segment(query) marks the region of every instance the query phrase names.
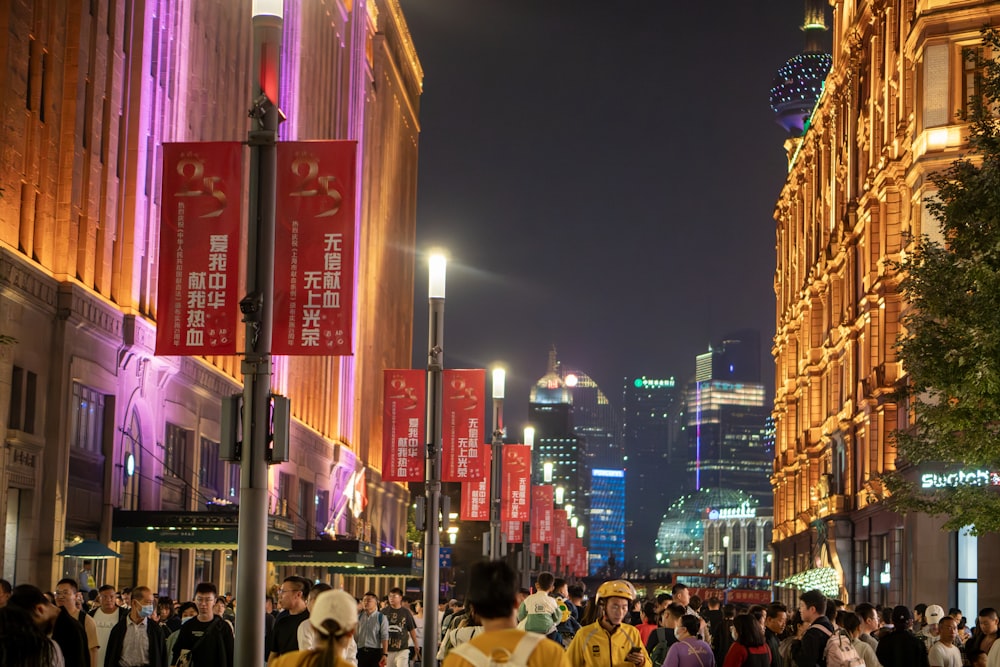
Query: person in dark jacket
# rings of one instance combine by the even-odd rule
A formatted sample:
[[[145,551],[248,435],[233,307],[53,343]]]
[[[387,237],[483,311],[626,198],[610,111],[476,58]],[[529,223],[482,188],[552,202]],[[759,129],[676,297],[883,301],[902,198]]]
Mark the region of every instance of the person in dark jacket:
[[[171,664],[175,664],[182,653],[189,652],[194,665],[218,667],[233,667],[234,649],[234,635],[232,626],[220,617],[213,614],[213,608],[217,593],[217,587],[209,582],[203,582],[198,584],[195,590],[195,602],[198,612],[197,616],[184,623],[177,632],[178,636],[173,649]]]
[[[773,603],[766,608],[765,629],[765,639],[771,652],[770,661],[770,667],[781,667],[781,661],[779,653],[781,639],[783,638],[787,621],[787,607],[780,603]]]
[[[825,615],[827,601],[822,592],[817,589],[813,589],[802,594],[799,599],[799,612],[803,621],[811,625],[802,638],[798,650],[793,650],[793,657],[796,667],[825,667],[824,653],[827,640],[834,631],[833,625]],[[830,633],[823,632],[820,627],[826,628]]]
[[[98,667],[119,667],[124,664],[128,667],[168,667],[164,634],[160,624],[152,619],[156,606],[156,602],[152,592],[148,587],[143,586],[132,589],[130,613],[113,628],[109,636],[104,665]],[[139,640],[128,653],[125,648],[126,638],[131,633],[135,633]]]
[[[892,611],[893,630],[879,641],[876,651],[876,656],[881,664],[885,667],[929,667],[929,663],[927,649],[923,641],[912,633],[913,617],[910,611],[906,606],[901,605],[895,607]]]

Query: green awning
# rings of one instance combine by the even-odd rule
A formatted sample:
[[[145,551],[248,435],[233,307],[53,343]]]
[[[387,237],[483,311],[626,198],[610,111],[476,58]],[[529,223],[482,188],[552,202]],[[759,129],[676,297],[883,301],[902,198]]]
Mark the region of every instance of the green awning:
[[[268,553],[268,561],[278,565],[293,566],[327,566],[333,568],[343,568],[345,574],[359,574],[360,570],[374,566],[375,561],[374,545],[356,540],[293,540],[288,551]]]
[[[154,542],[160,548],[237,549],[238,539],[238,508],[227,508],[223,510],[210,510],[193,512],[157,511],[132,511],[115,509],[113,519],[112,540],[128,542]],[[267,550],[286,550],[292,547],[292,528],[288,521],[281,517],[269,516],[268,521]]]

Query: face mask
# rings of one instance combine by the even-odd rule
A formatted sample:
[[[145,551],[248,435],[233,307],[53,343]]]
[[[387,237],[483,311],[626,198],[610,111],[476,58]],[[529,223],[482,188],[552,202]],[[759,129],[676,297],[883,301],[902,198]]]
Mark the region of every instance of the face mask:
[[[145,605],[140,608],[139,614],[141,618],[147,618],[152,616],[154,612],[154,607],[153,603],[148,605]]]
[[[193,616],[188,616],[186,617],[182,617],[181,619],[181,623],[182,625],[187,622],[193,618],[196,618]]]

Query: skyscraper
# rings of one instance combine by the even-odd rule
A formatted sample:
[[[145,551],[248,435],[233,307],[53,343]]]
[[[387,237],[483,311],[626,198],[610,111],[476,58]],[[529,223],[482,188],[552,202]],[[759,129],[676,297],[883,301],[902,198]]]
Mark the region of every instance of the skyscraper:
[[[626,566],[630,569],[644,570],[655,563],[655,541],[661,520],[671,501],[686,491],[685,462],[687,450],[680,438],[680,421],[683,404],[680,390],[674,378],[651,378],[643,376],[636,378],[626,378],[623,394],[623,438],[626,457]]]
[[[626,484],[624,469],[598,469],[591,470],[589,525],[589,556],[588,571],[590,575],[617,576],[623,562],[625,538]]]
[[[764,386],[760,382],[759,335],[756,331],[744,330],[727,336],[710,347],[709,351],[697,357],[695,378],[685,390],[685,429],[688,446],[687,474],[694,490],[703,488],[741,490],[755,497],[764,509],[772,506],[769,476],[772,468],[773,449],[769,450],[765,430],[770,413]]]
[[[596,382],[581,370],[564,370],[562,376],[571,397],[573,409],[573,432],[585,440],[589,467],[622,469],[624,453],[620,430],[620,416]]]
[[[538,484],[549,481],[554,486],[563,488],[563,502],[583,511],[584,490],[588,487],[585,441],[574,433],[573,418],[574,412],[572,395],[561,374],[554,347],[550,352],[546,374],[536,382],[530,393],[529,422],[535,429],[535,439],[532,457],[533,483]],[[551,473],[546,475],[547,468]]]

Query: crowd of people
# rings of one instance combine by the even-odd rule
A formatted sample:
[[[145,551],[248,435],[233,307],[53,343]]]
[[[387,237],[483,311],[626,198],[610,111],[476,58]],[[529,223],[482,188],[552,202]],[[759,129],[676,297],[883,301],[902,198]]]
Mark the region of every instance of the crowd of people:
[[[814,589],[800,594],[797,610],[781,604],[734,606],[713,598],[702,602],[683,583],[651,599],[641,598],[629,580],[605,581],[588,601],[584,589],[543,571],[531,591],[517,588],[515,573],[504,561],[483,562],[472,566],[466,601],[448,600],[438,608],[441,632],[434,657],[423,657],[423,609],[397,587],[382,598],[369,591],[360,600],[340,589],[292,575],[267,597],[262,627],[267,667],[483,667],[505,664],[509,667],[1000,667],[997,611],[991,608],[980,609],[971,628],[960,610],[925,604],[887,608],[861,603],[850,608]],[[143,586],[119,591],[109,584],[83,594],[76,580],[65,577],[50,593],[25,583],[14,587],[0,579],[0,666],[19,667],[233,667],[236,602],[208,582],[197,584],[192,601],[178,603]]]

